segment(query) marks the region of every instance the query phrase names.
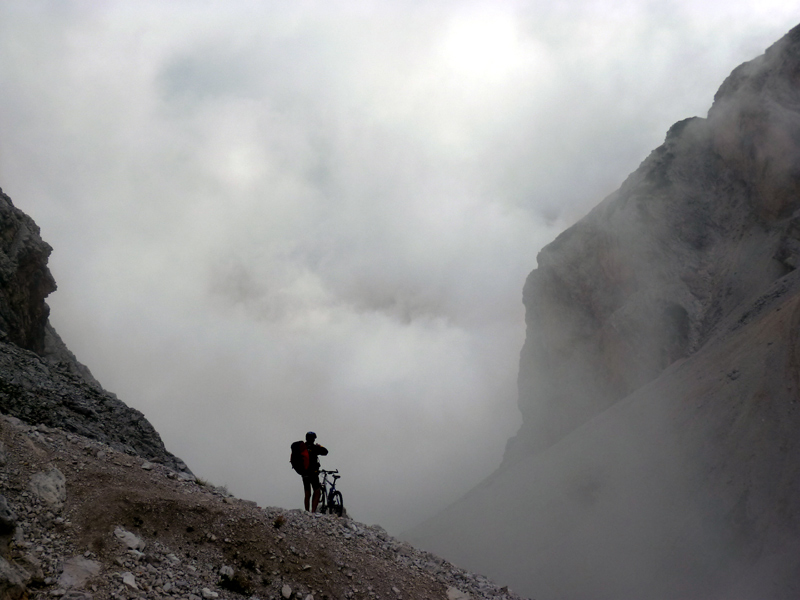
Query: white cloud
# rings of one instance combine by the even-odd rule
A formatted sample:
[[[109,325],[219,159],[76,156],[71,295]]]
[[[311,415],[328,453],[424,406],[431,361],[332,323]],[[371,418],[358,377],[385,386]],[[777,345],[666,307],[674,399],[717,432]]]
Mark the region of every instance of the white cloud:
[[[515,370],[525,330],[520,289],[540,247],[615,188],[662,139],[671,122],[707,111],[716,88],[735,65],[756,55],[793,25],[791,8],[774,1],[767,10],[744,3],[631,2],[352,2],[348,3],[10,2],[0,8],[0,186],[39,223],[54,252],[50,262],[60,290],[50,298],[53,321],[69,345],[107,387],[149,417],[170,447],[203,476],[263,503],[299,506],[299,482],[288,468],[288,444],[312,428],[332,450],[326,464],[343,470],[342,487],[356,517],[399,530],[441,507],[492,471],[517,425]]]

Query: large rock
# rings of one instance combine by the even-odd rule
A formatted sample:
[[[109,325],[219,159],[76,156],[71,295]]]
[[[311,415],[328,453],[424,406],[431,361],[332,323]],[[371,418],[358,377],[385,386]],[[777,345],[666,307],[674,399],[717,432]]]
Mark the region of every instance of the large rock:
[[[87,380],[68,369],[51,363],[42,357],[13,345],[0,342],[0,411],[18,418],[30,424],[61,428],[106,443],[120,451],[141,456],[152,461],[162,463],[176,470],[186,470],[186,465],[166,450],[159,434],[141,412],[131,408],[98,385]]]
[[[40,353],[44,351],[45,333],[49,310],[44,300],[57,286],[47,267],[47,260],[52,249],[39,237],[39,229],[32,219],[14,207],[11,199],[0,190],[0,333],[9,341],[23,348]]]
[[[19,600],[23,598],[27,598],[27,585],[30,580],[29,575],[21,568],[9,562],[4,558],[0,556],[0,597],[4,600]]]
[[[10,542],[15,532],[17,523],[17,516],[8,505],[6,497],[0,494],[0,556],[7,556]]]
[[[521,357],[519,383],[523,426],[509,445],[501,468],[449,509],[410,533],[411,539],[467,567],[510,582],[517,590],[538,598],[792,598],[800,592],[800,522],[792,507],[800,504],[800,336],[800,272],[795,270],[800,260],[800,26],[758,58],[737,68],[722,85],[706,119],[689,119],[672,126],[665,140],[616,192],[539,253],[538,266],[524,285],[527,336]]]
[[[99,575],[102,569],[102,565],[96,561],[91,560],[81,556],[75,556],[66,560],[63,565],[63,570],[58,579],[59,586],[66,588],[79,588],[84,586],[90,579]]]
[[[66,482],[65,477],[59,469],[54,467],[47,472],[38,472],[31,477],[29,484],[29,490],[44,503],[55,508],[60,508],[66,499]]]

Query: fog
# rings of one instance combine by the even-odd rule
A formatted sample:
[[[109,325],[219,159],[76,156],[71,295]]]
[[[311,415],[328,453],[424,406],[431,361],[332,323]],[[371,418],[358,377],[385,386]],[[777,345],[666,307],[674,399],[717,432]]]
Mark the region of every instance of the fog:
[[[346,506],[353,517],[398,533],[447,506],[498,466],[507,440],[520,426],[515,379],[525,330],[520,290],[540,248],[622,183],[679,118],[705,114],[720,83],[736,65],[757,55],[794,25],[794,7],[785,2],[556,2],[149,2],[11,1],[0,3],[0,187],[37,222],[54,250],[49,263],[60,289],[49,298],[51,321],[74,353],[110,391],[145,414],[174,452],[199,476],[262,505],[301,507],[303,487],[288,465],[290,443],[312,429],[330,451],[322,466],[339,469]]]

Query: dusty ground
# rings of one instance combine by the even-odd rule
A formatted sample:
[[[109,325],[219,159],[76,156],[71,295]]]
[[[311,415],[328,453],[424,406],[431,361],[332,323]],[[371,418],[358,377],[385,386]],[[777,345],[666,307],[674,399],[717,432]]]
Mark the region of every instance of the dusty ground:
[[[441,559],[390,537],[381,528],[327,515],[312,515],[303,511],[266,508],[230,496],[224,489],[184,479],[165,467],[114,451],[105,445],[55,429],[27,426],[12,417],[1,417],[0,434],[6,463],[0,478],[3,493],[17,518],[17,530],[8,552],[13,561],[22,565],[41,564],[41,574],[27,583],[28,597],[101,598],[289,598],[389,598],[394,599],[517,598],[513,594],[481,577],[460,570]],[[28,489],[32,475],[57,468],[66,478],[66,498],[62,506],[48,505]],[[100,565],[100,572],[72,590],[59,577],[67,560],[77,555]],[[127,547],[113,534],[118,527],[134,534],[147,545],[141,552]]]

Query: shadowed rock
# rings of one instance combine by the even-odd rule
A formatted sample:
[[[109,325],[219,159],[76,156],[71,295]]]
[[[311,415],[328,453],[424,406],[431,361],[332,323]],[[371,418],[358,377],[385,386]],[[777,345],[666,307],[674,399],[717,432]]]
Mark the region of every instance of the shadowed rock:
[[[46,327],[49,311],[44,299],[57,288],[55,282],[46,265],[52,248],[40,239],[38,227],[31,218],[15,208],[10,198],[0,190],[0,333],[9,341],[23,348],[40,353],[44,351]]]
[[[14,534],[16,528],[17,518],[15,514],[9,507],[5,496],[0,495],[0,556],[7,556],[8,552],[9,544]]]

